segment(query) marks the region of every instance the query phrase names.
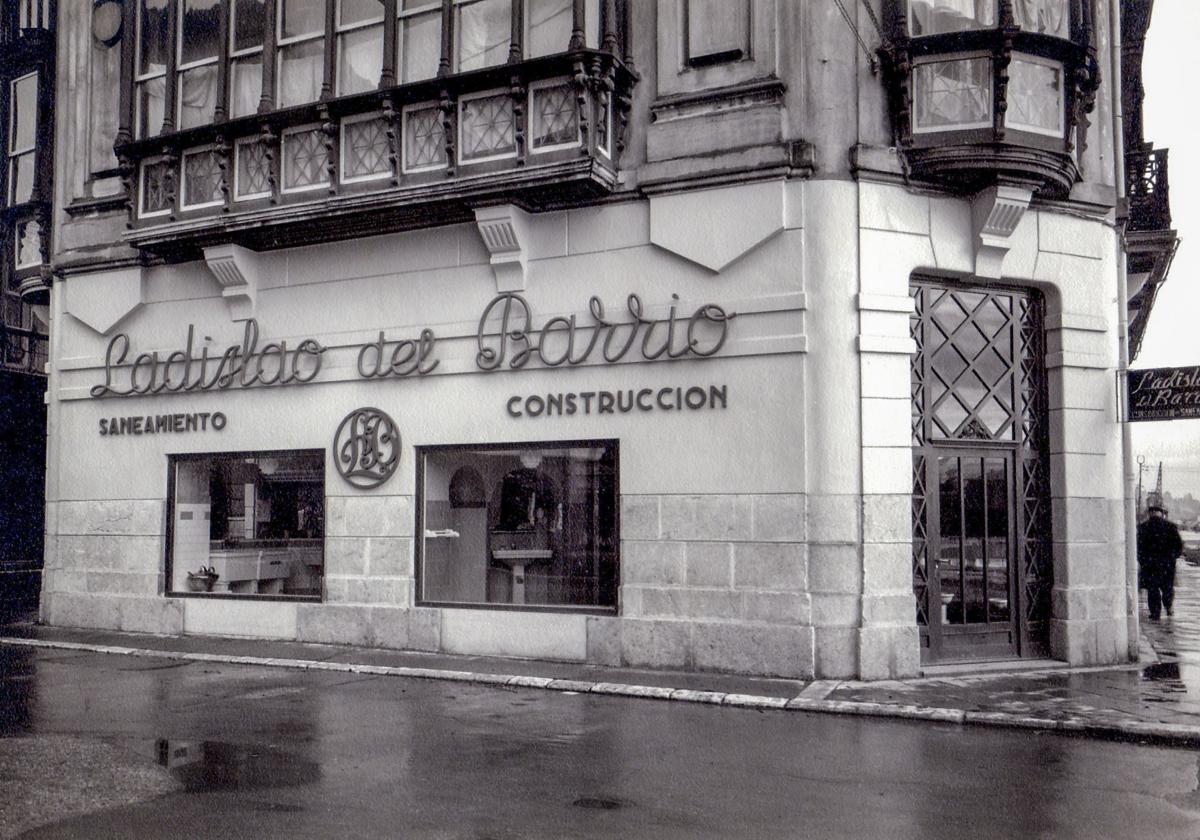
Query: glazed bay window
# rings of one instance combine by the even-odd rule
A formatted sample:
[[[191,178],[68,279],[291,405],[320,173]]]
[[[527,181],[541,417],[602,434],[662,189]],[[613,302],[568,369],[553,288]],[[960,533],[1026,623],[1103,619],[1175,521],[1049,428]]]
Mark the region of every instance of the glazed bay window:
[[[251,596],[318,598],[322,595],[324,518],[324,454],[320,450],[175,456],[170,459],[170,521],[168,567],[168,592]],[[194,422],[197,415],[163,415],[169,422]]]
[[[903,150],[912,172],[922,179],[947,182],[970,192],[999,181],[1022,185],[1061,198],[1079,178],[1077,159],[1087,140],[1088,119],[1100,80],[1090,0],[892,0],[893,37],[881,53],[885,61],[897,146]]]
[[[618,449],[615,441],[582,442],[421,448],[418,454],[419,602],[432,604],[503,605],[508,607],[615,610],[618,579]]]
[[[626,45],[630,0],[130,0],[122,50],[124,88],[115,150],[130,188],[130,244],[169,256],[201,242],[235,241],[257,250],[339,233],[340,213],[380,231],[461,218],[471,203],[528,192],[542,202],[568,203],[610,193],[619,182],[617,171],[636,76],[627,64]],[[396,205],[427,205],[420,213],[395,213]],[[327,204],[309,217],[292,206]]]

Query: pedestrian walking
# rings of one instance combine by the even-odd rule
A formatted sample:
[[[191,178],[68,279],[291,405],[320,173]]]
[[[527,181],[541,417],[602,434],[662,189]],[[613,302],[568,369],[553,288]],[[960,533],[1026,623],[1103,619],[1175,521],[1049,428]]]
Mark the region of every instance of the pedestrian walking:
[[[1147,590],[1149,616],[1152,621],[1160,620],[1161,609],[1165,607],[1168,616],[1173,615],[1174,586],[1177,558],[1182,554],[1183,546],[1177,526],[1168,520],[1168,510],[1156,503],[1148,507],[1149,517],[1137,527],[1137,556],[1139,567],[1139,587]]]

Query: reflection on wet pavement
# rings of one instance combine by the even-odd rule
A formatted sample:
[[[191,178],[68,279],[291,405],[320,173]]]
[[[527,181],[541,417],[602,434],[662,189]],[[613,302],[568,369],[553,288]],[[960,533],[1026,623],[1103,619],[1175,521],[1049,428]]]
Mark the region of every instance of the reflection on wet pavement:
[[[0,737],[9,737],[26,733],[32,729],[32,709],[36,703],[37,691],[35,653],[34,649],[0,646],[0,692],[6,700],[0,706]]]
[[[186,741],[159,739],[154,744],[158,764],[168,769],[188,792],[298,786],[316,781],[320,777],[319,765],[296,755],[261,745],[243,745],[210,741]]]
[[[1081,720],[1104,723],[1138,720],[1200,726],[1200,569],[1181,561],[1178,566],[1174,616],[1151,623],[1145,603],[1145,593],[1140,593],[1140,620],[1143,637],[1156,650],[1159,661],[1147,665],[1085,671],[1046,671],[1033,674],[985,674],[863,684],[848,684],[831,694],[830,699],[915,704],[975,711],[1000,711],[1059,720]]]

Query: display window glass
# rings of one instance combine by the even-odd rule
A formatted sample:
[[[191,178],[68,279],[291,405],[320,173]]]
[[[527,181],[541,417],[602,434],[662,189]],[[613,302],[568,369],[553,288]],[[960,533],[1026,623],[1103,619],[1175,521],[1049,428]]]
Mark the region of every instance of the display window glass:
[[[618,449],[616,441],[576,442],[418,448],[418,493],[420,562],[418,588],[421,603],[503,606],[519,608],[612,610],[616,608],[618,580]]]
[[[168,566],[169,592],[176,594],[189,593],[210,595],[321,598],[324,562],[324,454],[320,451],[271,452],[175,456],[170,459],[170,524]]]

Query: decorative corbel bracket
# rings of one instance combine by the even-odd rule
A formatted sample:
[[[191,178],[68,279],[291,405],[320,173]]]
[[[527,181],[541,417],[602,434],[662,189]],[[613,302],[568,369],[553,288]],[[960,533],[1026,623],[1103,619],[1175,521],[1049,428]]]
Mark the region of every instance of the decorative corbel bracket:
[[[1019,224],[1029,206],[1033,191],[1023,187],[1001,184],[981,190],[972,200],[972,215],[976,237],[975,274],[981,278],[1001,279],[1003,262],[1012,245],[1011,236]]]
[[[514,205],[506,204],[474,209],[477,225],[482,239],[490,254],[490,260],[498,292],[524,291],[526,283],[527,251],[529,240],[529,219],[527,213]]]
[[[226,244],[204,248],[205,263],[221,285],[222,293],[229,307],[232,320],[243,321],[254,317],[257,293],[262,268],[260,254],[235,244]]]

